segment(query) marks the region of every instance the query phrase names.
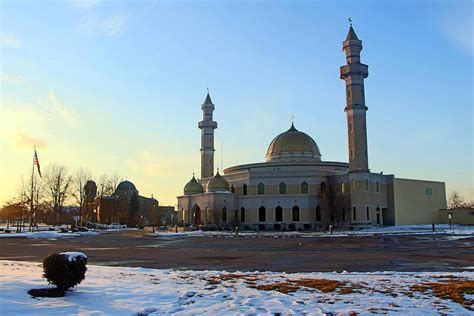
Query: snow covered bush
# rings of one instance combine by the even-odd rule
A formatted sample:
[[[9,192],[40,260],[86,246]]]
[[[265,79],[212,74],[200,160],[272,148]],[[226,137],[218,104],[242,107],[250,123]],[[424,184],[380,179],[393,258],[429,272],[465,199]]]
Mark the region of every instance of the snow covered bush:
[[[78,252],[66,252],[62,253],[55,253],[45,258],[43,262],[43,277],[47,279],[49,283],[55,285],[59,290],[66,291],[80,283],[85,277],[85,273],[87,270],[86,263],[87,265],[87,257],[85,254]]]

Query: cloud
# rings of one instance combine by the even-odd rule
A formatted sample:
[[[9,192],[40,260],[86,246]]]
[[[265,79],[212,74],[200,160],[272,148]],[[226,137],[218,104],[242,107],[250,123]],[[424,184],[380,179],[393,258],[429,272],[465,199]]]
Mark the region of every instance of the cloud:
[[[120,14],[116,14],[103,19],[98,18],[92,15],[88,15],[83,17],[80,23],[80,28],[83,32],[93,34],[104,35],[110,37],[117,37],[125,31],[126,27],[126,19],[124,15]]]
[[[95,7],[100,4],[101,1],[99,0],[70,0],[69,2],[72,8],[76,10],[89,10],[94,7]]]
[[[38,148],[42,149],[46,148],[46,144],[43,140],[39,138],[35,138],[29,135],[28,133],[21,129],[17,129],[15,133],[15,144],[19,147],[25,147],[30,148],[36,145]]]
[[[0,98],[0,130],[3,132],[12,132],[21,124],[21,126],[27,126],[33,128],[42,128],[44,124],[45,118],[44,112],[42,108],[36,104],[32,104],[25,102],[17,101],[6,98]]]
[[[464,9],[459,5],[449,10],[446,10],[441,25],[441,32],[445,34],[449,38],[453,41],[453,43],[457,46],[462,50],[469,54],[474,55],[474,39],[472,13],[472,9],[468,8]]]
[[[0,79],[1,81],[5,81],[11,83],[17,84],[21,84],[25,83],[25,80],[23,76],[19,75],[14,75],[1,72],[0,75]]]
[[[157,176],[161,174],[162,169],[167,168],[163,160],[160,156],[146,149],[134,159],[127,160],[127,165],[135,172],[142,172],[150,176]]]
[[[108,36],[113,37],[120,35],[125,29],[125,21],[126,21],[125,17],[121,14],[116,14],[118,15],[111,16],[104,20],[103,21],[101,25],[102,30],[104,34]]]
[[[73,125],[77,122],[74,111],[68,106],[59,101],[57,97],[55,92],[50,90],[48,93],[48,103],[50,110],[57,114],[64,120],[68,123]]]
[[[21,41],[15,37],[4,35],[1,36],[1,41],[3,45],[9,48],[20,48],[21,46]]]

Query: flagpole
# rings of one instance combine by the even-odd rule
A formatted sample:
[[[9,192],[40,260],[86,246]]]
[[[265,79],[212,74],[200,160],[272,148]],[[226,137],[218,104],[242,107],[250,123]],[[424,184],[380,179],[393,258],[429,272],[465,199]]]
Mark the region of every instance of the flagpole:
[[[30,210],[29,214],[30,218],[30,225],[29,230],[32,231],[33,229],[33,211],[34,187],[34,169],[35,163],[36,145],[34,145],[34,150],[32,164],[31,186],[30,205]]]

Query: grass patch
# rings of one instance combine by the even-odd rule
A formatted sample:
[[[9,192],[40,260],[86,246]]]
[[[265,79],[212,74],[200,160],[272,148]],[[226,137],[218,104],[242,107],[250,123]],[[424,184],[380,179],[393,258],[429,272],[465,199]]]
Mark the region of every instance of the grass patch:
[[[287,282],[282,282],[284,283],[266,284],[251,286],[248,287],[253,288],[254,288],[258,290],[267,291],[277,291],[281,293],[286,294],[293,292],[295,292],[301,288],[297,286],[295,286]]]
[[[320,291],[325,293],[334,291],[339,287],[346,284],[346,283],[339,281],[335,280],[321,279],[299,279],[301,280],[296,280],[292,282],[298,286],[302,286],[319,290]]]
[[[434,295],[439,298],[444,299],[448,299],[458,303],[462,305],[469,310],[474,311],[473,305],[474,301],[465,299],[465,294],[474,294],[474,281],[456,278],[450,277],[452,278],[444,278],[442,282],[428,282],[411,286],[410,289],[413,292],[425,292],[431,290]]]
[[[326,293],[333,292],[340,288],[338,294],[349,294],[353,293],[353,289],[358,289],[362,288],[358,283],[352,286],[345,282],[335,280],[321,279],[301,279],[299,280],[289,280],[285,282],[269,284],[249,285],[249,288],[254,288],[258,290],[271,291],[271,290],[278,291],[285,294],[293,292],[303,288],[308,288],[315,289],[321,292]]]

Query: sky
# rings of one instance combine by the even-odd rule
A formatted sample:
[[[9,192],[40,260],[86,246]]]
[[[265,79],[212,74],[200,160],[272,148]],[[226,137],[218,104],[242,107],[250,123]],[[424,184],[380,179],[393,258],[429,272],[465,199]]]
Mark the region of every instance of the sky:
[[[383,172],[397,177],[443,181],[448,195],[455,190],[468,199],[474,199],[473,162],[473,66],[474,46],[473,1],[141,1],[74,0],[70,1],[4,1],[0,1],[0,147],[0,205],[17,194],[21,179],[31,173],[33,148],[36,144],[42,170],[55,163],[64,164],[72,175],[81,167],[90,169],[96,180],[103,174],[117,173],[135,184],[141,195],[157,197],[161,205],[173,205],[193,173],[200,174],[200,132],[196,123],[202,119],[201,106],[209,89],[215,107],[214,118],[219,125],[215,133],[215,168],[264,161],[267,148],[273,138],[290,127],[293,114],[296,128],[312,136],[326,161],[348,161],[345,112],[345,84],[339,77],[339,67],[345,63],[342,45],[348,30],[350,16],[357,35],[364,42],[360,60],[369,66],[369,76],[365,81],[369,154],[369,166],[373,172]]]

